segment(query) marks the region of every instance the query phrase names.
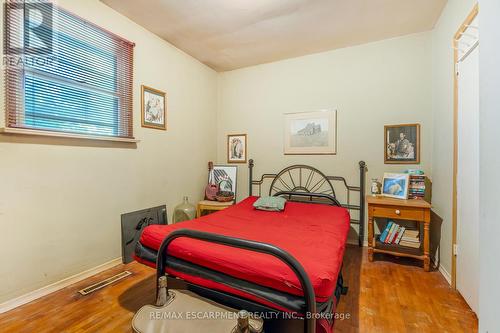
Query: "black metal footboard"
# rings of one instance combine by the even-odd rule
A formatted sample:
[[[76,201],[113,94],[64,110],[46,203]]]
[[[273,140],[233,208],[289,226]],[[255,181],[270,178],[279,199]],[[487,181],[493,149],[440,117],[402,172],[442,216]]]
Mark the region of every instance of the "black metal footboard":
[[[160,277],[164,276],[167,260],[166,261],[168,247],[173,240],[182,237],[196,239],[243,249],[267,254],[275,257],[279,259],[290,267],[299,279],[304,295],[306,310],[304,314],[304,332],[309,333],[315,333],[316,323],[315,324],[316,303],[314,290],[307,274],[301,264],[291,255],[285,251],[275,246],[269,244],[215,234],[186,229],[181,229],[171,233],[168,237],[164,239],[158,251],[156,266],[157,270],[157,284]],[[161,286],[157,285],[157,292]]]

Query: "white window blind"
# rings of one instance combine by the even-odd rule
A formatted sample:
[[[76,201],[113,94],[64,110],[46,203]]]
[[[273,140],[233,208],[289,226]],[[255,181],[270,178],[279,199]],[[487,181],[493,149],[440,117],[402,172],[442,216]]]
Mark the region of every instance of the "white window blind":
[[[8,1],[5,8],[5,53],[10,59],[5,67],[6,123],[8,127],[57,132],[128,138],[133,138],[132,97],[133,85],[133,52],[134,44],[115,35],[63,9],[49,3],[33,3],[28,7],[28,2]]]

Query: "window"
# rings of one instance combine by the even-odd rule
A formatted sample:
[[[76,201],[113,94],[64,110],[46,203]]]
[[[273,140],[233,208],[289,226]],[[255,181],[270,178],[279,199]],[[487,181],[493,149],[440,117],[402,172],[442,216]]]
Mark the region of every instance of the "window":
[[[6,86],[6,127],[99,136],[133,138],[132,114],[133,44],[48,2],[26,2],[8,1],[5,10],[5,50],[6,60],[4,59]]]

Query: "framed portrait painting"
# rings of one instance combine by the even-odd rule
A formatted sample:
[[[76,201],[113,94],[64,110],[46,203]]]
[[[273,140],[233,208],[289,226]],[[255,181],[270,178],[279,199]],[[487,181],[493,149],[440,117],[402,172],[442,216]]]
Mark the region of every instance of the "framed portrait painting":
[[[420,124],[403,124],[401,125],[390,125],[384,127],[384,147],[385,155],[384,162],[387,164],[420,164]]]
[[[142,127],[157,129],[162,130],[167,130],[166,117],[166,95],[164,92],[142,85],[141,94],[141,100],[142,104],[141,109],[141,119]]]
[[[315,155],[328,154],[332,155],[336,154],[337,142],[336,144],[337,128],[336,123],[337,121],[336,110],[323,110],[319,111],[288,114],[285,115],[284,155]]]
[[[227,139],[228,159],[228,163],[247,163],[247,134],[232,134],[228,135]]]

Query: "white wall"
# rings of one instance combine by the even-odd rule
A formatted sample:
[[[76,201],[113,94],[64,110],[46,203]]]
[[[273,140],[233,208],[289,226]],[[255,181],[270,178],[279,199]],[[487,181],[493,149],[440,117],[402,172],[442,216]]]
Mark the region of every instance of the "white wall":
[[[135,148],[129,145],[70,140],[0,135],[0,172],[3,176],[0,185],[0,219],[2,248],[0,255],[0,303],[121,256],[120,229],[120,214],[166,203],[170,216],[173,208],[186,194],[194,201],[200,199],[206,179],[206,162],[216,157],[216,139],[217,73],[172,46],[96,0],[58,0],[59,5],[115,33],[135,42],[134,105],[134,124],[135,136],[142,141]],[[140,87],[141,83],[168,92],[168,132],[140,128]],[[4,118],[2,101],[0,119]]]
[[[498,239],[500,232],[500,197],[498,175],[500,168],[499,144],[500,104],[500,68],[499,64],[500,54],[500,2],[496,0],[480,0],[479,18],[480,22],[480,148],[480,281],[479,332],[500,332],[499,306],[498,302],[500,298],[500,268],[498,256],[500,252],[500,243]]]
[[[434,212],[442,219],[440,247],[440,265],[451,275],[452,235],[453,154],[453,83],[454,71],[452,42],[454,35],[473,7],[476,2],[472,0],[449,0],[432,34],[432,91],[433,135],[434,139],[433,144],[432,168],[433,176],[433,196],[432,200]]]
[[[266,172],[276,172],[289,165],[300,163],[312,165],[328,174],[345,176],[351,184],[359,185],[359,174],[358,161],[365,160],[368,166],[367,187],[371,178],[382,178],[384,171],[401,171],[413,166],[384,165],[384,125],[403,123],[422,123],[422,162],[420,167],[431,175],[433,137],[431,103],[431,33],[423,33],[322,53],[222,73],[219,78],[219,97],[217,143],[217,154],[219,163],[225,163],[227,158],[226,135],[232,133],[247,133],[249,157],[255,159],[255,178]],[[325,108],[338,108],[338,154],[334,156],[284,156],[283,151],[284,114],[288,113],[319,110]],[[248,168],[242,165],[239,169],[239,198],[248,194],[247,182]]]

